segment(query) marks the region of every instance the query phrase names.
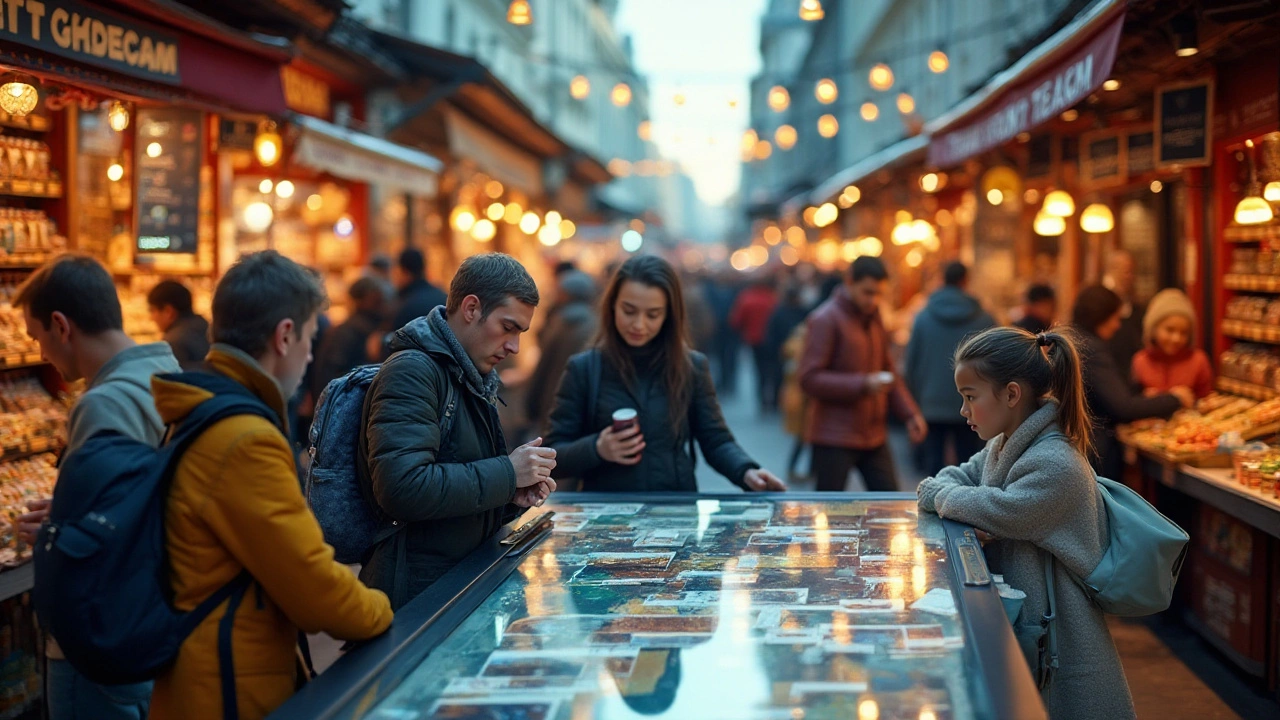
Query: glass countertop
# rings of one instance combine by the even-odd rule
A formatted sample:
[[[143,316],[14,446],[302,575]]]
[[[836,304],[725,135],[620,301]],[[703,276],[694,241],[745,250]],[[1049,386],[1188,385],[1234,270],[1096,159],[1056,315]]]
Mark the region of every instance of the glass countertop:
[[[686,502],[555,505],[555,530],[367,717],[377,720],[570,720],[656,717],[740,720],[811,720],[829,718],[936,720],[971,718],[974,714],[964,632],[947,571],[946,535],[936,516],[919,514],[910,500],[813,502],[691,500]]]

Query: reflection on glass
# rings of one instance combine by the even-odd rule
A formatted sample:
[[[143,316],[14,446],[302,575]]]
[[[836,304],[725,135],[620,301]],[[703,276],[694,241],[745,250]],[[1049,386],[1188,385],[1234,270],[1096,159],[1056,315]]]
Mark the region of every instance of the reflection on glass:
[[[697,501],[684,503],[567,505],[556,507],[556,530],[367,717],[388,720],[464,719],[509,720],[627,719],[644,717],[767,720],[833,718],[916,720],[957,720],[972,717],[962,629],[945,569],[944,535],[936,517],[917,517],[914,501],[820,502]]]

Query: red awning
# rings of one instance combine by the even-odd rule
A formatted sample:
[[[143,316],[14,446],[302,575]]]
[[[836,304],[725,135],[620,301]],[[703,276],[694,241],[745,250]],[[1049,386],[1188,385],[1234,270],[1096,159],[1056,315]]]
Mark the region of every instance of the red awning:
[[[282,63],[257,55],[236,51],[195,36],[185,36],[179,45],[179,63],[182,70],[182,86],[195,92],[226,103],[230,109],[280,116],[287,112],[280,70]]]
[[[1017,63],[1001,73],[968,100],[927,127],[926,132],[931,138],[927,159],[931,166],[946,168],[1012,140],[1019,134],[1037,127],[1078,103],[1100,87],[1111,74],[1123,25],[1125,2],[1121,0],[1104,0],[1078,17],[1066,27]]]

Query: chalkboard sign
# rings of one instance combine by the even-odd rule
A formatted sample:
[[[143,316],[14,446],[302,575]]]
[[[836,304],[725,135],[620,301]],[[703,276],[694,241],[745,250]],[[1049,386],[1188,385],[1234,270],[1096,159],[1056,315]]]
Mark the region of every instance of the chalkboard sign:
[[[1154,131],[1149,129],[1130,133],[1126,136],[1128,175],[1133,176],[1143,175],[1155,169],[1154,140]]]
[[[1058,144],[1054,135],[1034,135],[1028,143],[1028,159],[1024,177],[1028,180],[1051,177],[1054,173]]]
[[[229,119],[221,119],[219,127],[219,136],[218,149],[233,149],[251,151],[257,134],[258,126],[257,122]]]
[[[137,251],[144,253],[195,253],[198,248],[198,230],[200,187],[200,170],[203,157],[203,135],[204,115],[198,111],[174,108],[140,108],[137,112]]]
[[[1115,131],[1104,131],[1083,136],[1081,142],[1081,162],[1083,183],[1090,187],[1104,187],[1122,184],[1126,178],[1125,147],[1120,133]]]
[[[1155,100],[1156,166],[1165,167],[1173,165],[1190,166],[1203,166],[1209,164],[1212,133],[1212,84],[1208,81],[1168,86],[1157,89]]]

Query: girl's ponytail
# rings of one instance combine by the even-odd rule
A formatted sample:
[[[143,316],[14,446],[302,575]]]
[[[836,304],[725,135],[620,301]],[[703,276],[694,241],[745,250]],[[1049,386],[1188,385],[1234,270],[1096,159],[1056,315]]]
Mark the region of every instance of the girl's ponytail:
[[[1050,392],[1059,402],[1058,423],[1062,431],[1086,457],[1093,457],[1093,429],[1085,397],[1081,359],[1073,333],[1066,329],[1057,329],[1036,335],[1038,344],[1045,350],[1051,370]]]

